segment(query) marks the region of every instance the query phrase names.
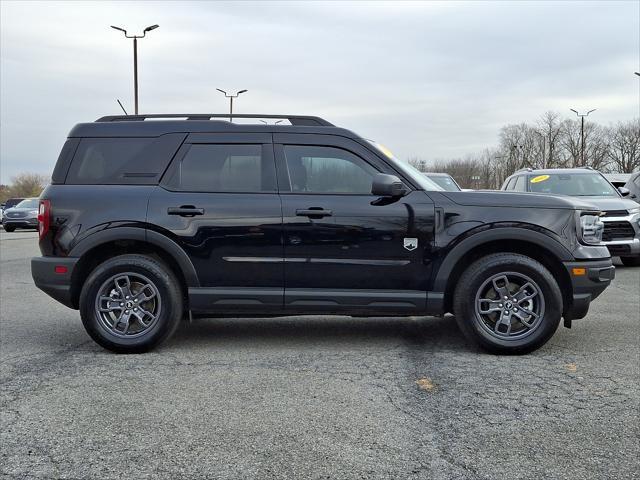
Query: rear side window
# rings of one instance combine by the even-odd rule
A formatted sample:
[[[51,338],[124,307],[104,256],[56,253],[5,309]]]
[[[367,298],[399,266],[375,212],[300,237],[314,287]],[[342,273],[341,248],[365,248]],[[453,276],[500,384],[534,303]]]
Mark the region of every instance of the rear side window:
[[[184,138],[186,134],[169,134],[154,138],[85,138],[81,139],[68,172],[66,182],[68,184],[156,184]]]
[[[263,155],[263,146],[247,144],[193,144],[179,163],[173,168],[167,183],[168,188],[182,191],[203,192],[276,192],[275,167],[273,157]]]

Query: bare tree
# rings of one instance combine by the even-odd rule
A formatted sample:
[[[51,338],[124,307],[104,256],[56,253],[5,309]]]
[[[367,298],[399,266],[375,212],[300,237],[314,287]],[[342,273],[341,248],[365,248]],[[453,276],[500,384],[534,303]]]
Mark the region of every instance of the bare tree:
[[[564,166],[565,163],[559,154],[559,145],[563,131],[559,114],[548,110],[537,122],[537,129],[544,139],[545,143],[544,145],[545,157],[541,163],[541,168],[550,168],[556,166]]]
[[[630,121],[618,123],[615,127],[608,129],[608,154],[611,161],[612,170],[622,173],[630,173],[640,168],[640,119],[635,119]]]
[[[582,165],[580,122],[572,119],[562,120],[559,114],[550,111],[543,114],[534,126],[526,123],[505,125],[500,131],[498,148],[486,149],[480,153],[461,158],[431,162],[416,157],[408,160],[421,171],[436,171],[451,174],[464,188],[500,188],[505,179],[517,170],[525,167],[538,168],[557,168],[576,167]],[[626,122],[622,122],[613,127],[605,128],[593,122],[585,123],[584,139],[585,143],[585,165],[601,171],[630,172],[640,169],[640,118]]]
[[[22,173],[13,178],[12,179],[12,183],[6,191],[6,198],[15,197],[23,198],[26,197],[38,197],[45,186],[49,183],[49,179],[47,176],[33,173]]]

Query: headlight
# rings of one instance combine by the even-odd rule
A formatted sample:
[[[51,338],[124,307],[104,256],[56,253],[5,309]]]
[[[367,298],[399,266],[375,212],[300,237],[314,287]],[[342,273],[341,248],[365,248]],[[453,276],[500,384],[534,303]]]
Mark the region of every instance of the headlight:
[[[602,240],[602,235],[604,227],[604,223],[600,220],[600,216],[592,213],[584,213],[580,215],[580,233],[582,242],[586,244],[600,244]]]
[[[628,214],[632,215],[640,213],[640,207],[636,207],[634,208],[628,209]]]
[[[35,210],[30,210],[30,215],[35,215],[37,216],[39,212],[38,209],[33,209]]]

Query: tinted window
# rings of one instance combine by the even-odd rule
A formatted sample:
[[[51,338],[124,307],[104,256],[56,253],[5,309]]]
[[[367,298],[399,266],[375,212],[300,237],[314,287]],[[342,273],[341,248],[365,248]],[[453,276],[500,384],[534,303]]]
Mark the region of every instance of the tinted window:
[[[190,146],[188,151],[173,173],[168,185],[179,190],[186,191],[213,192],[264,192],[276,190],[275,173],[275,167],[272,159],[263,157],[262,152],[262,145],[232,145],[210,144],[195,144]]]
[[[526,182],[526,177],[523,175],[521,175],[517,177],[515,184],[513,187],[514,192],[515,191],[524,192],[526,191],[526,185],[525,180]]]
[[[73,184],[149,184],[156,183],[180,145],[185,136],[184,134],[169,134],[154,138],[84,138],[80,141],[68,173],[66,183]]]
[[[71,160],[79,143],[79,139],[75,138],[71,138],[66,141],[62,148],[51,177],[51,182],[54,184],[64,183]]]
[[[290,146],[284,147],[292,192],[330,193],[371,194],[372,178],[378,171],[359,157],[347,151],[338,148],[317,146]]]
[[[11,198],[13,199],[8,199],[5,204],[5,209],[11,208],[18,204],[19,203],[25,199],[19,198]]]

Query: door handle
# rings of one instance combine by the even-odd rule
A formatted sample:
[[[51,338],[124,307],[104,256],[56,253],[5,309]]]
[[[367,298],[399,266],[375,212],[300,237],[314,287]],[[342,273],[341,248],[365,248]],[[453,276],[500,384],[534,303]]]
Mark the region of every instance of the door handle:
[[[296,209],[296,216],[305,216],[311,218],[320,218],[328,216],[332,216],[332,211],[328,210],[318,207],[312,207],[308,209]]]
[[[192,217],[198,215],[204,215],[204,208],[198,208],[192,205],[184,205],[179,207],[170,207],[166,210],[168,215],[177,215],[187,217]]]

